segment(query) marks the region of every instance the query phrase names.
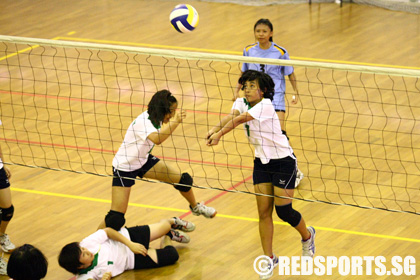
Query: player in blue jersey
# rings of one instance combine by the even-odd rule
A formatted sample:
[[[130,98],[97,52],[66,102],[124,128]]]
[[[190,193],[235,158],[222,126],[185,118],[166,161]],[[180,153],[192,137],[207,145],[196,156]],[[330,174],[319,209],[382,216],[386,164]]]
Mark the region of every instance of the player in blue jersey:
[[[286,89],[285,76],[288,76],[295,92],[291,102],[293,104],[297,104],[299,94],[296,81],[296,75],[295,75],[293,66],[285,66],[261,64],[249,63],[244,63],[242,67],[242,73],[248,70],[255,70],[266,73],[272,78],[275,84],[275,90],[273,100],[272,102],[280,121],[282,131],[286,136],[285,121],[285,114],[286,110],[285,101],[285,95]],[[254,26],[254,34],[257,42],[246,47],[243,52],[244,56],[264,58],[290,60],[287,50],[273,42],[273,24],[267,19],[259,19]],[[298,186],[304,174],[298,169],[296,179],[296,186]],[[239,91],[242,86],[238,84],[233,101],[234,100],[239,97]]]

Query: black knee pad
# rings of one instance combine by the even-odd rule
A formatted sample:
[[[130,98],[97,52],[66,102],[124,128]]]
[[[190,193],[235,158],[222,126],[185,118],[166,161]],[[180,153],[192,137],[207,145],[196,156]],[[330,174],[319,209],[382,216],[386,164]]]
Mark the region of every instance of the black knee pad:
[[[292,208],[292,203],[289,204],[280,206],[275,205],[276,211],[276,212],[279,218],[288,223],[293,227],[295,227],[300,223],[301,219],[301,214],[297,211]]]
[[[178,190],[182,192],[187,192],[192,188],[190,187],[186,187],[188,186],[192,186],[193,182],[193,178],[187,173],[183,173],[179,182],[180,185],[175,185],[174,187]],[[188,185],[186,186],[184,185]]]
[[[1,214],[1,221],[5,221],[7,222],[11,220],[14,214],[14,207],[12,204],[11,207],[7,208],[0,208]]]
[[[126,220],[125,221],[124,213],[119,212],[112,210],[110,210],[106,216],[105,219],[105,223],[106,227],[108,227],[112,228],[117,231],[119,231],[123,225],[124,225]]]
[[[156,249],[158,262],[159,267],[162,266],[172,265],[172,264],[176,263],[179,258],[179,255],[175,247],[169,245],[161,249]]]

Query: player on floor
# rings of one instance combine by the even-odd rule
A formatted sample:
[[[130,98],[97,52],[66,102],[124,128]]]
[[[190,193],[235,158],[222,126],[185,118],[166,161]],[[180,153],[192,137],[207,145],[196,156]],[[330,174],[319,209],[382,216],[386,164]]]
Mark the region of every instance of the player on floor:
[[[60,266],[77,276],[77,280],[97,279],[107,280],[122,273],[127,270],[149,268],[155,268],[174,264],[178,260],[179,256],[177,250],[171,244],[171,240],[183,243],[187,243],[191,240],[186,233],[180,230],[188,231],[192,231],[196,228],[194,224],[175,217],[166,220],[162,220],[158,223],[149,225],[132,227],[128,228],[124,227],[119,231],[109,228],[101,229],[83,239],[80,243],[76,242],[68,244],[62,248],[59,257],[59,262]],[[149,242],[162,237],[160,249],[155,249],[149,248]]]
[[[181,195],[189,202],[190,209],[194,215],[202,215],[207,218],[213,218],[216,214],[216,210],[201,203],[197,203],[192,189],[193,179],[188,173],[182,173],[171,165],[156,157],[151,154],[154,145],[158,145],[165,141],[185,118],[186,114],[184,110],[176,111],[178,104],[176,98],[167,90],[160,90],[153,96],[148,105],[148,110],[139,115],[131,124],[127,131],[123,142],[113,160],[113,167],[112,200],[111,209],[99,227],[99,228],[108,227],[118,230],[124,225],[125,221],[124,215],[127,209],[131,187],[135,182],[135,177],[154,179],[165,182],[175,184],[175,188],[180,191]]]
[[[11,176],[11,172],[3,163],[4,161],[2,151],[0,145],[0,213],[1,217],[0,226],[0,245],[3,252],[9,252],[15,249],[15,245],[10,241],[9,237],[6,233],[7,226],[12,218],[14,213],[14,207],[12,203],[11,193],[10,188],[10,184],[9,180]],[[3,258],[0,258],[0,275],[6,275],[7,263]],[[2,124],[0,120],[0,125]]]
[[[7,275],[13,279],[11,280],[38,280],[42,279],[46,276],[48,267],[48,261],[40,250],[33,246],[29,244],[24,244],[14,250],[10,256],[8,263],[7,270]]]
[[[292,199],[279,197],[288,197],[293,198],[295,185],[297,162],[287,138],[281,131],[280,123],[274,107],[271,101],[274,89],[274,83],[269,75],[255,70],[246,70],[239,80],[245,94],[245,98],[238,98],[234,103],[230,114],[222,119],[218,126],[213,127],[207,134],[207,146],[217,145],[221,137],[239,125],[244,123],[244,128],[250,143],[254,146],[255,150],[253,177],[255,192],[269,196],[256,196],[259,216],[259,229],[261,242],[264,254],[272,258],[275,265],[279,262],[272,250],[273,230],[272,212],[274,207],[279,218],[288,223],[300,233],[302,241],[302,256],[313,256],[315,252],[315,228],[307,227],[301,214],[292,207]]]
[[[285,95],[286,89],[285,76],[288,76],[295,92],[291,102],[293,104],[297,104],[299,94],[296,81],[296,75],[295,75],[293,66],[268,65],[251,63],[243,63],[242,68],[242,72],[249,70],[254,70],[266,73],[272,78],[275,84],[275,89],[273,99],[273,104],[278,115],[283,133],[286,135],[285,116],[286,109],[285,102]],[[264,58],[290,60],[287,50],[273,42],[273,24],[267,19],[259,19],[254,26],[254,35],[257,42],[246,47],[243,52],[244,56]],[[302,172],[298,169],[295,183],[297,187],[304,176]],[[235,99],[239,96],[240,84],[238,84],[235,95]]]

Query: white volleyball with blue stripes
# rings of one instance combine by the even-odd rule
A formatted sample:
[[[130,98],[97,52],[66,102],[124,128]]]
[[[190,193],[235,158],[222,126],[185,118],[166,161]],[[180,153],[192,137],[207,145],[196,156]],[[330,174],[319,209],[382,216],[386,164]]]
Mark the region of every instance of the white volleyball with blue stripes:
[[[177,31],[181,33],[185,33],[190,32],[194,30],[198,24],[199,20],[199,16],[195,8],[188,4],[178,4],[172,11],[170,15],[170,21],[172,25]]]

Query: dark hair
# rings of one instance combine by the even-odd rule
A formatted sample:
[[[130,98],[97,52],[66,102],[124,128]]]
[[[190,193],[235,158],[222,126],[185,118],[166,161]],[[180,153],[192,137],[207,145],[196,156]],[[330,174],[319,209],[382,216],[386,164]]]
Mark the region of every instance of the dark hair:
[[[177,103],[177,101],[170,91],[166,90],[163,90],[156,92],[150,101],[148,105],[148,111],[149,117],[154,126],[160,126],[160,124],[164,119],[166,115],[171,113],[170,108],[170,107],[173,103]]]
[[[238,83],[242,85],[242,89],[247,81],[252,81],[256,80],[258,82],[259,88],[263,91],[264,95],[263,94],[264,98],[269,98],[272,102],[274,93],[274,88],[275,84],[272,79],[268,74],[264,73],[254,70],[246,70],[239,79]]]
[[[35,247],[29,244],[24,244],[14,250],[10,256],[7,267],[7,275],[15,280],[39,280],[45,277],[47,273],[48,264],[47,260],[41,251]]]
[[[70,243],[63,247],[59,255],[58,261],[60,266],[62,267],[71,273],[75,274],[79,274],[78,273],[80,269],[79,268],[82,264],[79,260],[82,252],[80,246],[78,242],[72,242],[74,243]]]
[[[255,23],[254,28],[254,32],[255,30],[257,26],[257,25],[262,24],[266,25],[271,29],[269,30],[273,31],[273,26],[269,19],[262,19],[264,18],[260,19]],[[271,42],[273,41],[273,37],[271,36],[269,39],[270,43]]]

